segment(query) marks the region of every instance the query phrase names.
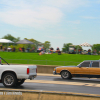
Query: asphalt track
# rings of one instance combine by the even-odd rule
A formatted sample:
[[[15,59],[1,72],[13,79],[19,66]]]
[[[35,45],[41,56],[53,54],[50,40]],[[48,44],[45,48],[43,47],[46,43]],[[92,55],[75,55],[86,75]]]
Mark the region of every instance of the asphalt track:
[[[66,80],[62,79],[59,75],[55,76],[51,74],[52,75],[46,74],[38,74],[38,76],[33,80],[26,80],[25,83],[18,87],[12,89],[18,89],[33,90],[39,90],[43,91],[41,90],[48,91],[55,91],[68,92],[81,93],[96,94],[100,94],[100,79],[92,78],[91,79],[87,78],[72,78],[71,80],[67,80],[66,78]],[[1,89],[5,88],[6,89],[3,85],[4,84],[0,83],[0,87]]]

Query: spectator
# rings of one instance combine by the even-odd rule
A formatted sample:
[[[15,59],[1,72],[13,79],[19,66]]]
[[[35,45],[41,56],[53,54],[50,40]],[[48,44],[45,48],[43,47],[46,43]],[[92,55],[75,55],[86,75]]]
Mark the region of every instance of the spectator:
[[[56,52],[57,53],[60,51],[59,47],[57,47]]]
[[[20,46],[19,51],[23,52],[22,51],[22,48]]]
[[[41,51],[43,51],[43,47],[41,47]]]
[[[91,55],[91,50],[89,48],[88,53],[88,55]]]
[[[80,49],[78,49],[78,54],[80,54]]]
[[[3,46],[1,44],[0,47],[1,51],[3,48]]]
[[[7,47],[5,47],[4,46],[3,51],[7,51]]]
[[[100,52],[99,50],[99,54],[100,56]]]
[[[94,55],[97,55],[97,52],[95,48],[94,53]]]
[[[41,48],[37,48],[37,52],[41,52]]]
[[[76,54],[76,48],[74,48],[74,54]]]
[[[43,50],[38,54],[41,55],[45,54],[45,51]]]
[[[31,50],[31,52],[34,52],[35,48],[33,47]]]
[[[58,54],[59,55],[61,55],[61,51],[59,49]]]
[[[31,51],[30,50],[29,46],[28,45],[27,52]]]
[[[15,52],[15,47],[13,47],[12,52]]]
[[[39,52],[39,48],[37,48],[37,52]]]
[[[25,52],[25,48],[23,46],[22,51],[23,52]]]
[[[10,45],[7,49],[9,53],[11,50]]]
[[[82,49],[80,47],[78,50],[79,55],[80,54],[82,54]]]
[[[80,54],[82,54],[82,49],[80,47]]]
[[[54,49],[51,47],[50,50],[51,55],[52,54]]]

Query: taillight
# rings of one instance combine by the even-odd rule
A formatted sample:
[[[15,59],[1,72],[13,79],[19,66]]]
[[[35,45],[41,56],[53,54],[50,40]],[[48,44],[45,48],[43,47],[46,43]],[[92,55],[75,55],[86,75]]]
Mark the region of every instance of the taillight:
[[[1,58],[0,60],[0,65],[1,63]]]
[[[29,68],[27,68],[27,74],[29,74]]]
[[[36,69],[36,74],[37,72],[37,67]]]

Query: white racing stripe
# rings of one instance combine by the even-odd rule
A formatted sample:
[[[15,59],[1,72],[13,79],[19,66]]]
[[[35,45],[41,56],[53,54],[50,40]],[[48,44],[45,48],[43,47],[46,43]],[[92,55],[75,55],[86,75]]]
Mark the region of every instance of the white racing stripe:
[[[56,75],[50,74],[38,73],[37,74],[37,75],[44,76],[54,76],[57,77],[55,76],[59,77],[57,76],[61,77],[61,75]]]
[[[68,85],[72,85],[83,86],[87,86],[96,87],[100,87],[100,84],[96,83],[90,83],[76,82],[67,82],[69,81],[65,82],[59,81],[55,81],[41,80],[26,80],[25,82],[39,83],[53,84],[57,84]],[[37,75],[44,76],[52,76],[61,77],[61,75],[55,75],[51,74],[37,73]],[[96,78],[91,78],[94,79],[98,79]]]
[[[66,82],[58,81],[54,81],[40,80],[26,80],[25,82],[39,83],[52,84],[57,84],[68,85],[72,85],[83,86],[87,86],[96,87],[100,87],[100,84],[94,83],[89,83],[75,82]]]

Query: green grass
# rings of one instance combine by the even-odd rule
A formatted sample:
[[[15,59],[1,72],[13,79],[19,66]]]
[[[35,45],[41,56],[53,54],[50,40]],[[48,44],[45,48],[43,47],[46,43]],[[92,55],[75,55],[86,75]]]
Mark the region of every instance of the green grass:
[[[0,52],[0,56],[5,59],[8,63],[12,63],[25,64],[35,64],[50,65],[76,65],[85,60],[98,60],[100,59],[100,55],[88,55],[72,54],[66,54],[58,55],[57,53],[51,54],[38,55],[38,53],[34,53],[18,52]]]

